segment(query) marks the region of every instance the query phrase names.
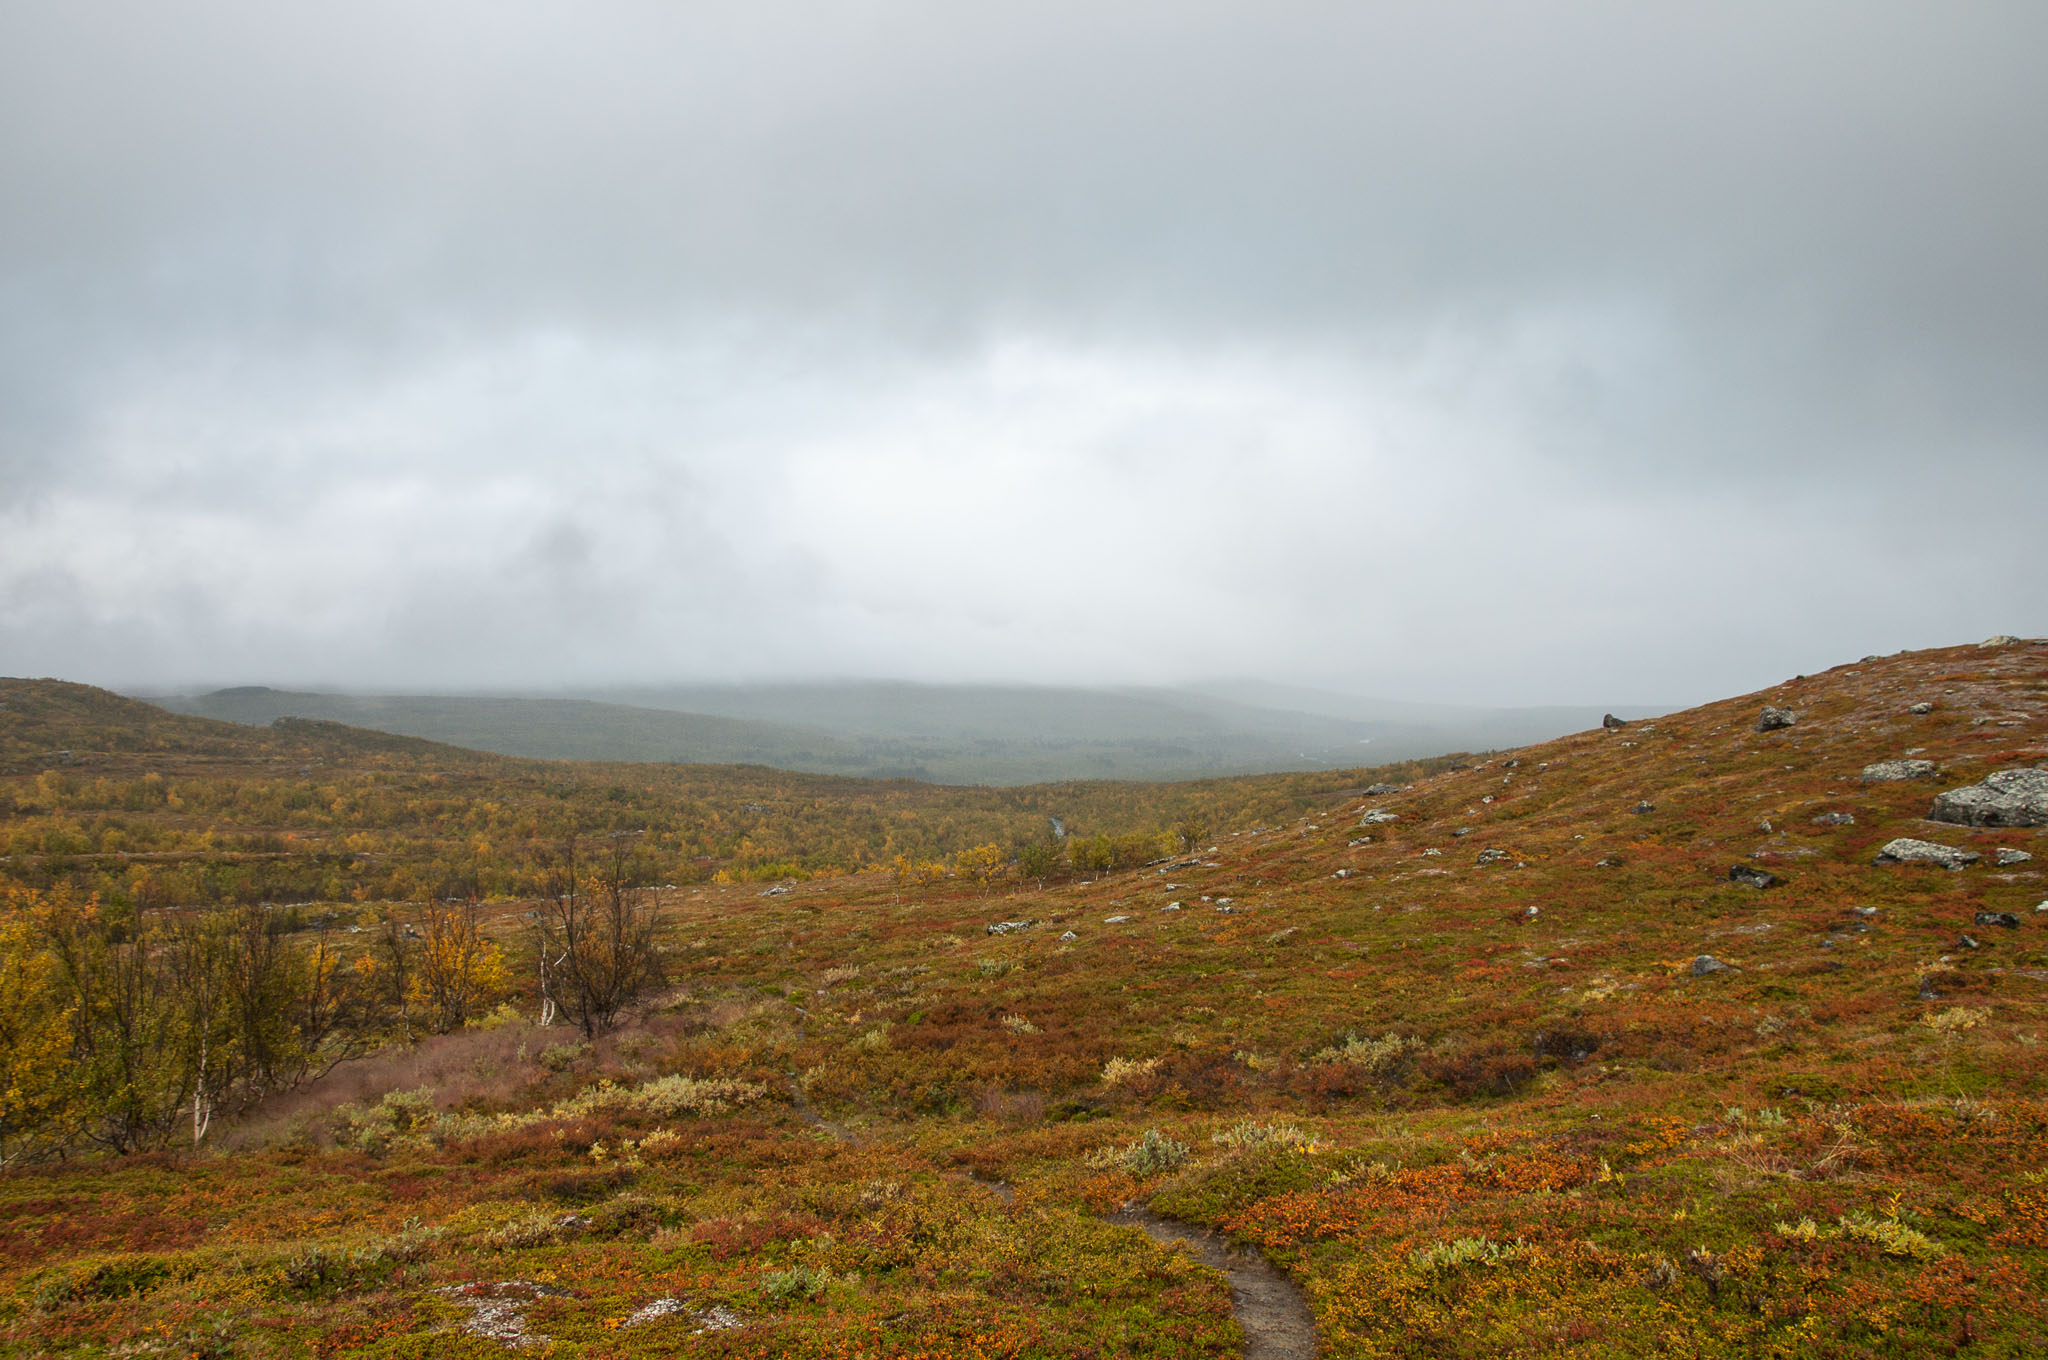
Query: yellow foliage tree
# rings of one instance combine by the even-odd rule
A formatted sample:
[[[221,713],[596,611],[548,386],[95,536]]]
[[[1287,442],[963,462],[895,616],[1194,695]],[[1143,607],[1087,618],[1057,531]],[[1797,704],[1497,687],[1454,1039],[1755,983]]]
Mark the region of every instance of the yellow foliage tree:
[[[973,879],[985,893],[993,883],[1005,873],[1007,865],[1003,853],[996,844],[988,843],[960,852],[954,863],[958,872]]]
[[[70,1086],[65,1080],[72,1010],[63,1004],[57,962],[45,949],[31,914],[32,904],[26,892],[11,891],[0,915],[0,1167],[38,1153],[45,1143],[61,1143],[71,1132],[66,1114]]]
[[[462,1028],[470,1018],[483,1012],[507,987],[510,976],[501,951],[480,934],[478,906],[472,901],[454,905],[429,905],[418,918],[419,946],[409,980],[410,1000],[425,1006],[435,1031],[444,1033]]]

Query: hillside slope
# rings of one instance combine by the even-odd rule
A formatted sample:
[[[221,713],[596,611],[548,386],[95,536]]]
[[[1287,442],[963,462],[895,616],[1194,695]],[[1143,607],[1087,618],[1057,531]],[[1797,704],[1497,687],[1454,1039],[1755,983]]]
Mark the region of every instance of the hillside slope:
[[[522,1027],[451,1037],[350,1068],[234,1136],[242,1150],[184,1162],[33,1167],[0,1175],[0,1205],[19,1243],[0,1277],[0,1339],[18,1347],[129,1344],[169,1335],[284,1354],[502,1354],[507,1333],[474,1326],[485,1299],[563,1355],[1224,1356],[1244,1341],[1220,1276],[1107,1217],[1135,1202],[1267,1251],[1306,1290],[1324,1356],[2019,1356],[2048,1350],[2048,910],[2048,828],[1930,821],[1938,795],[2048,763],[2048,644],[2005,642],[1870,659],[1716,704],[1475,761],[1298,788],[1288,816],[1222,820],[1192,855],[1046,886],[911,883],[881,872],[812,880],[784,893],[713,883],[669,892],[674,990],[634,1027],[592,1045]],[[1976,856],[1956,870],[1879,853],[1906,837]],[[521,904],[503,903],[500,939],[518,947]],[[1228,781],[1247,810],[1272,781]]]

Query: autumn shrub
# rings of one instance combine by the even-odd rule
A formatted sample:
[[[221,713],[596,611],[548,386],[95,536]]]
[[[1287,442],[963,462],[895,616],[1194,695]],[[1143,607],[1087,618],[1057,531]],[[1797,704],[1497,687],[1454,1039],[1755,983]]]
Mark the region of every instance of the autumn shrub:
[[[1148,1129],[1139,1140],[1124,1147],[1104,1149],[1089,1158],[1089,1165],[1100,1168],[1114,1167],[1141,1178],[1177,1170],[1187,1159],[1191,1150],[1188,1145],[1163,1134],[1158,1129]]]
[[[1529,1052],[1505,1038],[1486,1038],[1453,1047],[1432,1049],[1422,1056],[1418,1065],[1421,1078],[1454,1100],[1512,1095],[1536,1076],[1537,1062]]]

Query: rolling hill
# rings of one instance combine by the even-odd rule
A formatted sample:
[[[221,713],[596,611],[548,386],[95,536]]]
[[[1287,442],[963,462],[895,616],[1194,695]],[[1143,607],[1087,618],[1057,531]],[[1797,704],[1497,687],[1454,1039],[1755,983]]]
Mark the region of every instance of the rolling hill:
[[[1210,781],[1146,808],[1206,811],[1205,835],[1153,863],[1031,880],[866,870],[780,886],[700,880],[665,892],[671,986],[629,1026],[592,1042],[514,1018],[349,1064],[196,1153],[38,1163],[0,1173],[0,1344],[24,1351],[177,1344],[206,1353],[555,1355],[1042,1356],[2025,1356],[2048,1348],[2048,703],[2048,643],[2002,640],[1863,660],[1721,702],[1462,762]],[[1299,1293],[1235,1297],[1203,1232],[1269,1258]],[[10,822],[93,815],[26,772],[5,780]],[[916,817],[937,828],[986,798],[1030,791],[927,790]],[[872,799],[875,787],[816,778],[793,820]],[[519,951],[527,902],[496,902],[494,937]],[[414,835],[433,831],[423,785],[405,784]],[[218,830],[262,813],[261,800],[221,800]],[[1313,1322],[1313,1343],[1285,1324],[1291,1297]],[[960,822],[942,848],[957,855],[979,834]]]
[[[152,701],[174,711],[249,724],[289,717],[328,720],[506,754],[548,759],[766,765],[788,770],[957,784],[1013,785],[1077,779],[1187,779],[1246,773],[1342,768],[1518,744],[1598,724],[1599,709],[1499,710],[1396,704],[1295,691],[1269,691],[1282,698],[1307,697],[1315,711],[1244,702],[1219,689],[1131,691],[842,682],[793,685],[708,686],[599,691],[567,696],[482,695],[365,696],[241,687],[188,696],[155,696]],[[1655,710],[1620,709],[1631,717]]]

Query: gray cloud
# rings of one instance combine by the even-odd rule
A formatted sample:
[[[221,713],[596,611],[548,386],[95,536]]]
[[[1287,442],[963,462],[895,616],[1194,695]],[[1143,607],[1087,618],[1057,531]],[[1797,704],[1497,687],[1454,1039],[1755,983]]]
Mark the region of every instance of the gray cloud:
[[[261,4],[17,7],[0,20],[0,667],[127,683],[244,679],[405,685],[828,674],[1149,681],[1246,672],[1365,690],[1504,701],[1696,699],[1865,652],[2047,626],[2034,568],[2048,435],[2048,168],[2033,146],[2048,110],[2035,65],[2048,25],[2037,5],[1558,5],[504,6],[316,8]]]

